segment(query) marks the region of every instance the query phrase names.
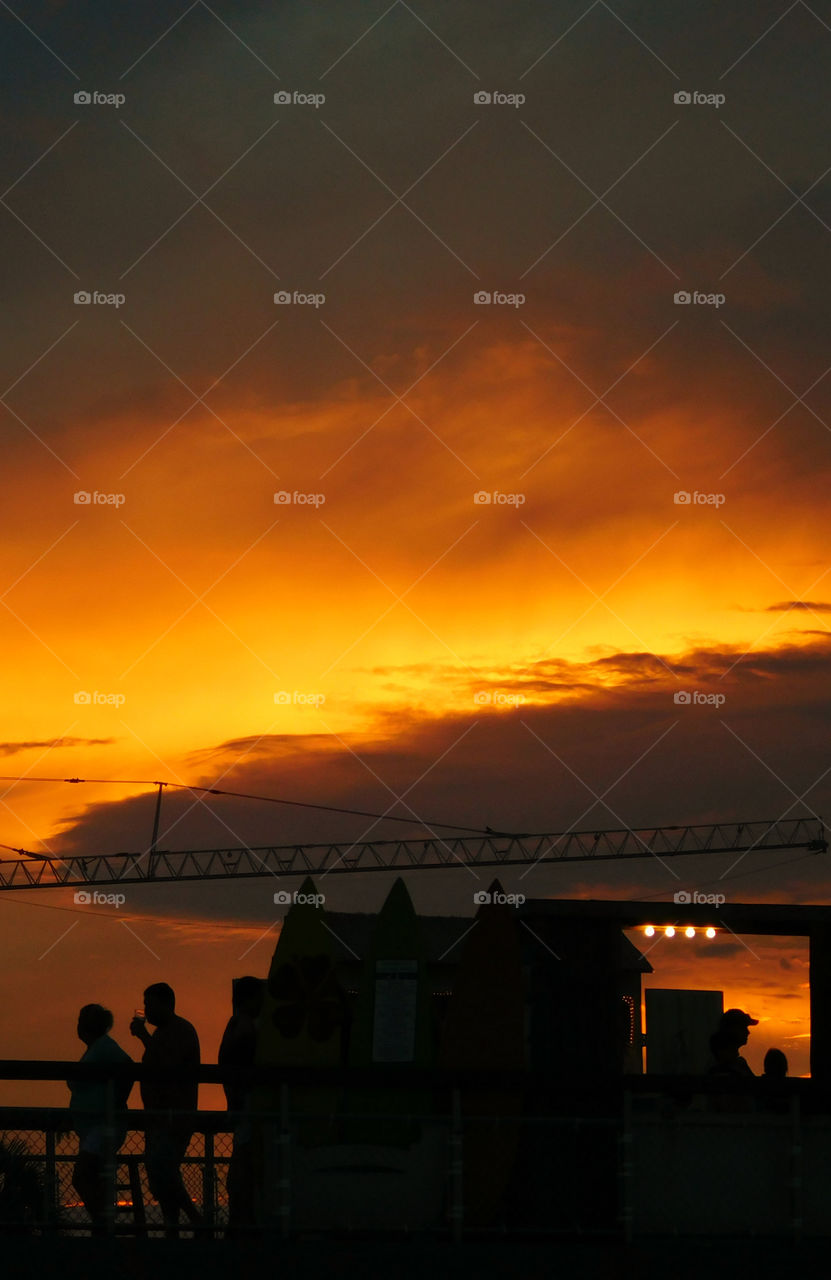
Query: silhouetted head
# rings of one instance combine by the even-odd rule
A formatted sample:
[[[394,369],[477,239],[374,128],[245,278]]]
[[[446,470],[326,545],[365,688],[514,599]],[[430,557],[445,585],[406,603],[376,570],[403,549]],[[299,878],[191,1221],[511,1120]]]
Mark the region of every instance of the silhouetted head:
[[[788,1062],[785,1054],[780,1050],[773,1048],[768,1050],[765,1056],[763,1072],[765,1076],[783,1078],[787,1076],[788,1072]]]
[[[725,1011],[722,1015],[719,1024],[718,1031],[730,1035],[739,1048],[748,1042],[749,1034],[749,1027],[758,1025],[758,1020],[753,1019],[745,1012],[736,1008]]]
[[[155,1026],[163,1026],[173,1017],[175,1010],[175,994],[172,988],[166,983],[156,983],[148,987],[144,992],[144,1002],[145,1014],[148,1022]]]
[[[110,1031],[113,1024],[113,1016],[111,1012],[99,1004],[87,1004],[81,1008],[78,1016],[77,1029],[78,1038],[88,1046]]]
[[[232,1005],[234,1013],[243,1013],[255,1019],[261,1011],[263,1002],[263,981],[257,977],[245,976],[234,981],[232,991]]]

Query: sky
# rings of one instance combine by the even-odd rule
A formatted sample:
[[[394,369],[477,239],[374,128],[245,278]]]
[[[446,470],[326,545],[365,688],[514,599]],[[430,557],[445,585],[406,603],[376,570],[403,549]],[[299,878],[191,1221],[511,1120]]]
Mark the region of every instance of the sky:
[[[424,827],[167,790],[160,846],[173,849],[390,837],[442,827],[550,832],[827,814],[829,702],[829,323],[828,0],[684,7],[619,0],[504,0],[153,4],[123,10],[89,0],[2,6],[2,341],[0,837],[7,857],[147,849],[157,780],[412,818]],[[120,1040],[148,982],[171,980],[212,1061],[228,1010],[231,977],[266,972],[279,926],[271,880],[131,888],[117,910],[77,906],[70,890],[4,893],[3,1057],[74,1058],[76,1008],[93,999],[112,1007]],[[757,1070],[770,1043],[786,1048],[794,1075],[808,1071],[807,959],[802,941],[719,937],[712,944],[659,943],[653,985],[715,988],[760,1019],[747,1056]],[[830,878],[824,858],[796,852],[535,868],[523,882],[528,896],[669,898],[681,888],[723,892],[729,901],[826,902]],[[425,913],[472,914],[470,871],[410,874],[412,898]],[[326,881],[332,910],[376,910],[391,883],[384,874]],[[30,779],[99,778],[80,786]]]

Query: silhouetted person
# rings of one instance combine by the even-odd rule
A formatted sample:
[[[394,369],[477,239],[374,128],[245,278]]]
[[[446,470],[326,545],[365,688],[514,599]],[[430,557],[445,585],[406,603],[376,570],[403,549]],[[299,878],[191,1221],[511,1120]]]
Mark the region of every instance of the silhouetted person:
[[[150,1191],[161,1207],[167,1236],[174,1237],[178,1234],[179,1213],[181,1209],[193,1226],[203,1225],[204,1220],[191,1199],[182,1180],[181,1168],[194,1128],[193,1112],[198,1109],[198,1082],[195,1077],[200,1063],[200,1048],[197,1034],[192,1024],[175,1014],[175,994],[167,983],[155,983],[144,991],[145,1020],[157,1028],[151,1036],[141,1018],[134,1018],[129,1029],[145,1046],[143,1064],[149,1067],[192,1067],[194,1078],[179,1082],[145,1080],[141,1081],[141,1095],[145,1110],[152,1113],[172,1112],[172,1115],[151,1115],[147,1120],[145,1134],[145,1164]]]
[[[730,1009],[722,1013],[717,1031],[722,1038],[722,1042],[727,1042],[735,1046],[735,1057],[732,1068],[738,1074],[742,1074],[748,1077],[754,1077],[754,1073],[744,1058],[740,1054],[739,1050],[747,1044],[749,1037],[749,1027],[758,1025],[758,1020],[754,1020],[746,1013],[739,1009]]]
[[[780,1080],[786,1078],[788,1074],[788,1061],[786,1055],[780,1050],[772,1048],[767,1051],[764,1060],[763,1071],[766,1078],[778,1079]]]
[[[106,1181],[107,1166],[125,1141],[127,1125],[118,1118],[114,1132],[107,1129],[107,1094],[110,1083],[106,1080],[92,1081],[76,1080],[68,1083],[71,1095],[70,1118],[79,1138],[79,1151],[74,1170],[72,1182],[92,1220],[92,1234],[103,1234],[108,1196],[111,1191]],[[77,1032],[79,1038],[87,1047],[79,1061],[89,1064],[133,1064],[133,1060],[108,1034],[113,1024],[113,1013],[98,1004],[89,1004],[82,1007],[78,1015]],[[125,1110],[133,1081],[115,1081],[114,1090],[114,1108],[117,1113]]]
[[[762,1082],[761,1109],[782,1114],[789,1110],[789,1092],[786,1083],[788,1071],[788,1062],[785,1054],[780,1050],[771,1047],[765,1055]]]
[[[232,1083],[223,1085],[229,1111],[234,1112],[233,1149],[227,1176],[229,1215],[227,1237],[238,1236],[240,1226],[251,1227],[254,1219],[254,1165],[252,1143],[253,1137],[251,1121],[247,1115],[249,1088]],[[233,1012],[224,1032],[218,1054],[219,1066],[248,1067],[254,1064],[257,1033],[256,1020],[262,1009],[265,985],[260,978],[245,976],[234,983],[232,1001]]]
[[[708,1070],[708,1075],[732,1078],[752,1078],[753,1074],[745,1060],[739,1055],[739,1042],[742,1036],[737,1036],[735,1029],[729,1025],[725,1027],[720,1026],[710,1038],[710,1047],[713,1059],[713,1063]],[[720,1112],[740,1112],[752,1110],[752,1100],[748,1097],[731,1093],[710,1094],[710,1104],[713,1110]],[[747,1036],[745,1029],[745,1041]]]

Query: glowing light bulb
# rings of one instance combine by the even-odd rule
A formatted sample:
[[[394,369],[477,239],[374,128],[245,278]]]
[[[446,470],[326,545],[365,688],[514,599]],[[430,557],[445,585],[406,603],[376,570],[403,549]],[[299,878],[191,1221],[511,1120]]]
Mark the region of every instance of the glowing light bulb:
[[[695,938],[695,929],[692,927],[687,927],[685,931],[685,936],[688,938]]]
[[[706,930],[706,937],[710,939],[714,938],[716,935],[716,930],[709,926]]]
[[[665,928],[665,935],[667,938],[671,938],[675,936],[675,929],[672,925]]]
[[[647,925],[644,930],[645,936],[650,937],[654,936],[655,932],[655,928],[651,925]]]

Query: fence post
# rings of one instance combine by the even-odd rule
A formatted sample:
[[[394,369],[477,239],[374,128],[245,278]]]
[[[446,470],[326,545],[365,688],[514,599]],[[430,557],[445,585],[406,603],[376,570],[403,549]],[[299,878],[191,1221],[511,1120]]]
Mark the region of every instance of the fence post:
[[[103,1166],[101,1174],[105,1190],[105,1199],[104,1210],[106,1234],[112,1237],[115,1233],[116,1211],[115,1207],[116,1191],[116,1167],[115,1144],[116,1137],[115,1122],[115,1082],[111,1077],[105,1080],[105,1119],[103,1139]]]
[[[207,1224],[213,1228],[216,1221],[216,1183],[214,1137],[214,1133],[205,1130],[203,1134],[204,1144],[204,1152],[202,1176],[202,1212]]]
[[[43,1212],[44,1226],[48,1229],[54,1224],[58,1206],[58,1192],[56,1162],[56,1148],[55,1129],[53,1125],[45,1130],[45,1164],[43,1186],[44,1195]]]
[[[279,1210],[282,1238],[288,1238],[290,1231],[291,1194],[290,1171],[291,1147],[289,1089],[287,1083],[282,1083],[280,1093],[280,1119],[281,1123],[279,1145],[280,1154],[279,1167]]]
[[[791,1113],[792,1129],[790,1183],[790,1202],[792,1230],[794,1243],[801,1241],[803,1226],[803,1175],[802,1127],[799,1095],[794,1094],[791,1099]]]
[[[454,1087],[452,1093],[452,1114],[450,1140],[450,1201],[449,1214],[451,1225],[451,1236],[454,1243],[460,1243],[463,1229],[463,1134],[459,1087]]]
[[[631,1244],[633,1229],[633,1144],[631,1092],[624,1087],[621,1126],[619,1133],[619,1180],[620,1214],[625,1244]]]

